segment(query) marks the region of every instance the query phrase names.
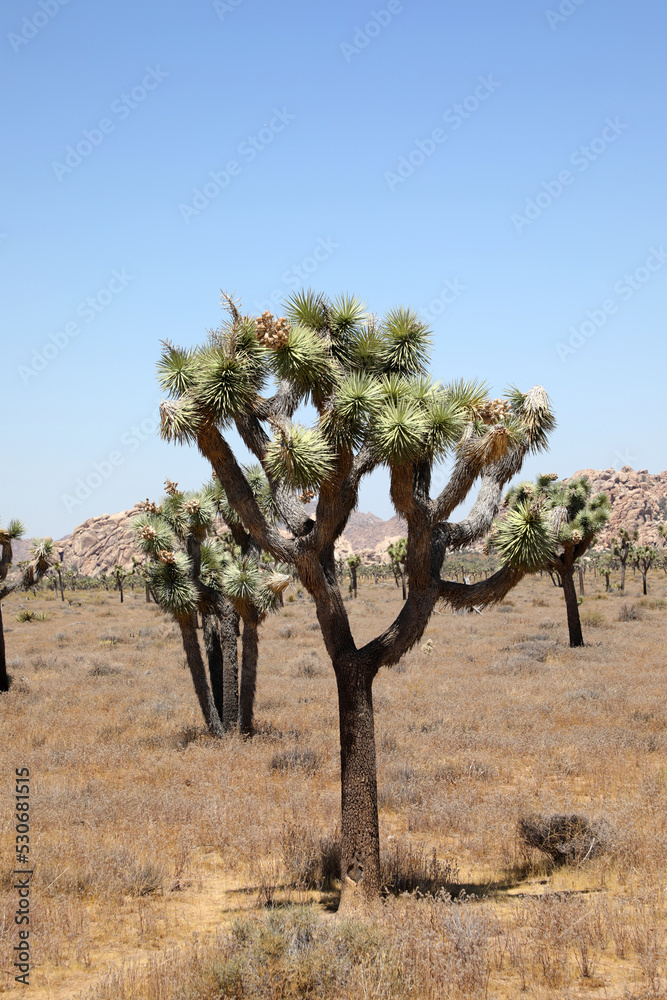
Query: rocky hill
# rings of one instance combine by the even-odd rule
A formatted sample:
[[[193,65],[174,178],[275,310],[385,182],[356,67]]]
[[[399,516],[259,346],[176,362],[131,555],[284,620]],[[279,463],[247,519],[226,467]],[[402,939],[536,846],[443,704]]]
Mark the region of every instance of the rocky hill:
[[[619,471],[608,469],[600,471],[589,469],[580,470],[574,476],[587,475],[591,481],[593,492],[605,491],[609,495],[612,507],[609,525],[600,537],[597,547],[604,547],[621,526],[638,531],[641,543],[659,545],[658,524],[667,522],[667,471],[650,475],[647,470],[634,471],[626,466]],[[69,567],[76,564],[82,574],[93,576],[109,571],[116,563],[131,570],[133,555],[140,556],[131,532],[131,519],[137,514],[137,508],[114,514],[104,514],[87,520],[66,537],[56,542],[56,549],[64,566]],[[406,525],[397,515],[386,521],[371,513],[353,512],[346,531],[337,544],[337,554],[344,558],[353,552],[360,554],[365,564],[387,562],[386,551],[388,544],[406,534]],[[14,563],[28,557],[30,543],[26,540],[14,544]]]
[[[599,537],[597,548],[605,547],[612,536],[617,535],[621,526],[631,531],[638,530],[640,544],[662,545],[657,529],[659,524],[667,522],[667,471],[651,475],[646,469],[635,471],[625,465],[619,472],[612,468],[600,471],[585,468],[574,474],[573,478],[584,475],[590,479],[593,493],[605,491],[611,500],[611,516],[606,528]]]

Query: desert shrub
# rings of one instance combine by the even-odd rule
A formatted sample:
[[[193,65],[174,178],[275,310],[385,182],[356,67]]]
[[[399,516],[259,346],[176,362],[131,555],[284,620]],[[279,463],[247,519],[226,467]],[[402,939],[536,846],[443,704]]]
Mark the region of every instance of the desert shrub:
[[[603,626],[606,622],[605,616],[598,609],[588,608],[582,612],[580,616],[581,624],[584,626],[594,628]]]
[[[321,659],[313,649],[304,653],[299,659],[296,664],[296,676],[309,679],[321,674]]]
[[[590,823],[585,817],[574,815],[537,816],[520,818],[518,824],[519,837],[526,846],[538,849],[549,857],[555,865],[579,862],[599,855],[609,847],[610,833],[605,823]]]
[[[122,669],[119,665],[106,662],[101,659],[96,659],[91,661],[92,665],[88,671],[88,676],[96,678],[118,675],[122,673]]]
[[[296,630],[293,626],[285,625],[287,626],[282,626],[278,629],[277,633],[280,638],[289,638],[296,634]]]
[[[47,621],[49,616],[48,616],[42,612],[35,612],[29,609],[24,609],[14,616],[14,620],[20,623],[28,623],[38,621]]]
[[[625,603],[622,604],[618,614],[618,621],[625,622],[641,620],[642,616],[642,612],[636,605]]]
[[[313,773],[319,768],[320,764],[319,756],[315,751],[308,749],[304,749],[300,750],[292,749],[273,755],[269,763],[269,769],[273,771],[304,771],[308,773]]]

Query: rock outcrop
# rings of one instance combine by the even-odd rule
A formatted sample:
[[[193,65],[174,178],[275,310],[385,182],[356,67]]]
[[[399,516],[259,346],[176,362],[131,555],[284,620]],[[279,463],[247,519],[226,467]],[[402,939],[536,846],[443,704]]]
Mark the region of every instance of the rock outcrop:
[[[611,516],[607,527],[601,535],[596,547],[605,547],[622,525],[631,531],[638,530],[640,543],[662,545],[657,525],[667,522],[667,471],[650,475],[647,470],[635,471],[626,466],[619,471],[613,469],[599,470],[581,469],[575,476],[585,475],[590,479],[593,492],[605,491],[611,500]],[[91,576],[107,573],[118,563],[128,570],[132,569],[132,556],[141,557],[131,531],[131,521],[139,509],[135,508],[114,514],[104,514],[87,520],[66,537],[56,542],[56,550],[65,568],[78,565],[80,573]],[[388,545],[406,534],[406,523],[397,515],[386,521],[371,513],[353,512],[345,532],[336,544],[336,556],[344,558],[354,552],[361,556],[364,563],[377,565],[388,562],[386,551]],[[29,557],[30,541],[24,540],[14,544],[14,564]],[[314,504],[307,509],[314,512]]]
[[[612,537],[617,536],[620,527],[624,527],[632,533],[636,529],[639,534],[639,543],[662,546],[662,541],[658,533],[658,524],[667,523],[667,470],[653,475],[644,469],[635,471],[625,465],[619,472],[612,468],[600,471],[589,469],[579,470],[571,479],[584,475],[590,479],[593,494],[602,491],[608,494],[611,504],[611,515],[607,525],[596,543],[596,548],[605,548]]]

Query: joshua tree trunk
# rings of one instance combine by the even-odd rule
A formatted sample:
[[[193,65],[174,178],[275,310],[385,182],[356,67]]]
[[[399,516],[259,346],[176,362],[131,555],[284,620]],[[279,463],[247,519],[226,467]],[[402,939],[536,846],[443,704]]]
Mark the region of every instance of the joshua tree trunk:
[[[407,599],[406,580],[406,575],[404,567],[401,567],[400,571],[402,587],[402,597],[404,601]]]
[[[583,637],[580,619],[578,602],[574,583],[573,572],[573,568],[570,566],[562,569],[560,574],[561,576],[567,612],[567,616],[570,644],[571,647],[578,647],[584,645]]]
[[[647,571],[642,570],[642,575],[643,595],[647,597]]]
[[[357,576],[356,567],[352,566],[350,569],[351,575],[351,580],[353,592],[353,596],[356,600],[357,596]]]
[[[341,757],[342,845],[341,870],[342,887],[340,909],[352,909],[359,902],[376,898],[381,886],[380,877],[379,835],[377,801],[376,761],[371,677],[359,678],[360,671],[338,664],[336,668],[338,691]]]
[[[585,595],[584,576],[584,572],[583,568],[580,564],[578,568],[579,591],[579,595],[583,597]]]
[[[9,680],[6,665],[6,654],[2,616],[2,605],[0,601],[0,692],[4,693],[9,690]]]
[[[606,592],[611,592],[610,577],[610,573],[606,572],[605,571],[606,588]]]
[[[625,578],[626,566],[624,561],[621,564],[621,582],[620,580],[621,586],[621,592],[624,592],[625,586]]]
[[[257,623],[244,618],[243,626],[241,679],[240,690],[239,723],[241,734],[252,735],[254,722],[253,718],[257,671],[258,649],[258,632]]]
[[[215,705],[212,693],[206,676],[206,672],[196,631],[196,615],[192,615],[179,621],[183,645],[195,690],[203,715],[209,731],[212,735],[223,736],[223,727]]]
[[[120,603],[123,603],[124,599],[123,590],[123,586],[122,581],[119,581],[118,585],[120,593]]]
[[[225,602],[223,614],[220,619],[220,637],[222,645],[222,658],[223,670],[222,674],[223,694],[223,709],[222,720],[225,731],[229,731],[236,728],[239,723],[239,679],[237,638],[239,617],[237,612],[229,602]]]
[[[223,654],[221,645],[220,628],[217,620],[214,616],[206,614],[203,618],[203,636],[208,664],[211,689],[215,706],[224,728],[224,677]]]
[[[61,601],[65,602],[64,601],[64,591],[62,577],[60,569],[58,567],[57,571],[58,581],[59,581]]]

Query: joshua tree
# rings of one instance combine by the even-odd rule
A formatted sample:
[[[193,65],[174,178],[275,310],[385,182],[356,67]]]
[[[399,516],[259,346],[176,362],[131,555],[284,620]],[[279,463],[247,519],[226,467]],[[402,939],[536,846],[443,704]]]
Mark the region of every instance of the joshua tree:
[[[251,732],[258,646],[257,626],[276,601],[276,594],[287,585],[288,578],[275,573],[261,573],[254,557],[235,552],[231,537],[226,547],[215,535],[216,520],[221,502],[220,490],[211,486],[198,493],[182,493],[177,485],[167,480],[167,495],[159,505],[147,500],[142,506],[145,511],[134,520],[141,548],[150,558],[146,571],[147,579],[157,602],[179,625],[186,657],[200,706],[209,729],[215,736],[239,724],[242,732]],[[241,704],[239,708],[237,637],[239,612],[244,618],[243,654],[241,680]],[[209,686],[196,631],[198,610],[202,615],[204,640],[211,682]]]
[[[401,538],[395,543],[390,543],[387,550],[395,575],[400,575],[402,587],[402,592],[403,600],[407,600],[406,583],[406,576],[405,567],[407,555],[407,538]]]
[[[120,603],[123,603],[124,600],[123,583],[127,574],[123,566],[118,564],[113,567],[112,572],[116,586],[120,593]]]
[[[607,593],[611,592],[610,577],[612,572],[618,568],[618,562],[611,552],[606,552],[600,557],[598,564],[598,569],[601,575],[604,575],[605,579],[605,589]]]
[[[33,540],[30,561],[23,568],[21,577],[15,582],[10,584],[5,582],[13,560],[12,542],[21,538],[25,531],[23,523],[13,518],[6,529],[0,528],[0,693],[9,691],[9,680],[6,667],[6,656],[1,602],[16,589],[32,589],[51,568],[53,557],[53,542],[50,537]]]
[[[513,388],[504,400],[490,400],[484,385],[460,382],[442,386],[427,376],[428,330],[413,312],[399,307],[380,322],[366,315],[359,301],[345,296],[332,302],[308,291],[292,296],[284,319],[243,317],[235,301],[223,295],[230,319],[199,348],[183,349],[165,343],[158,367],[160,383],[171,398],[162,404],[162,435],[170,441],[195,444],[212,465],[232,507],[253,539],[276,559],[293,567],[312,599],[336,677],[339,708],[342,804],[342,909],[378,895],[380,888],[379,843],[372,682],[381,666],[394,664],[420,639],[438,600],[462,607],[499,601],[523,576],[522,565],[505,566],[487,580],[471,586],[441,579],[439,571],[446,549],[456,550],[487,534],[505,488],[528,452],[543,448],[554,422],[546,393],[540,386],[525,394]],[[409,592],[399,616],[385,631],[359,649],[354,641],[336,570],[334,547],[357,503],[361,479],[382,465],[389,470],[392,504],[408,524],[406,570]],[[263,467],[284,531],[279,531],[262,513],[247,477],[223,434],[231,424]],[[448,452],[456,457],[451,478],[436,497],[429,496],[433,465]],[[479,477],[482,485],[468,518],[456,524],[447,519],[467,496]],[[296,421],[297,409],[311,401],[317,414],[315,425],[306,428]],[[317,493],[316,520],[309,517],[301,500],[306,489]],[[271,375],[275,381],[274,395],[261,394]]]
[[[591,484],[586,476],[567,482],[560,482],[555,475],[544,475],[537,478],[536,483],[525,482],[509,491],[505,500],[508,511],[507,515],[496,527],[493,542],[508,563],[518,560],[520,565],[531,565],[534,571],[545,568],[558,574],[562,583],[567,612],[570,646],[575,647],[584,645],[573,574],[576,561],[581,559],[609,518],[609,501],[606,494],[600,492],[591,498]],[[529,547],[526,526],[532,518],[539,528],[533,540],[538,542],[534,550]]]
[[[357,598],[357,569],[361,563],[361,558],[357,553],[347,558],[346,563],[350,571],[351,582],[350,583],[350,589],[355,599]]]
[[[57,581],[56,594],[59,586],[61,599],[64,603],[64,589],[61,569],[62,569],[60,562],[56,560],[52,564],[52,568],[57,577]]]
[[[636,529],[632,534],[626,529],[622,527],[619,530],[619,537],[611,539],[612,554],[618,559],[621,569],[621,591],[624,592],[625,588],[625,580],[626,566],[629,560],[631,561],[634,549],[633,543],[638,539],[638,532]]]
[[[647,545],[640,545],[635,548],[633,556],[634,565],[640,570],[642,577],[643,595],[647,596],[647,574],[658,558],[658,551],[654,547]]]

